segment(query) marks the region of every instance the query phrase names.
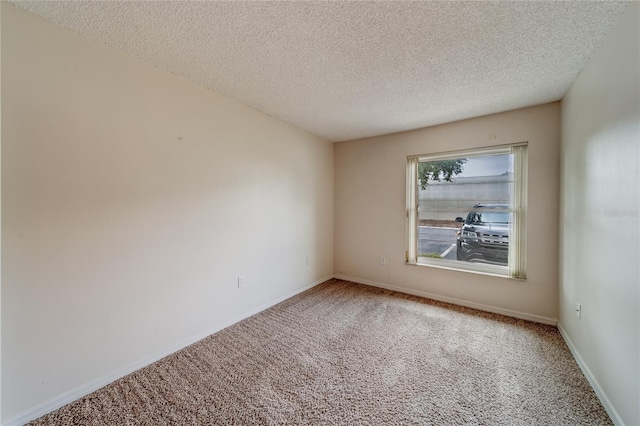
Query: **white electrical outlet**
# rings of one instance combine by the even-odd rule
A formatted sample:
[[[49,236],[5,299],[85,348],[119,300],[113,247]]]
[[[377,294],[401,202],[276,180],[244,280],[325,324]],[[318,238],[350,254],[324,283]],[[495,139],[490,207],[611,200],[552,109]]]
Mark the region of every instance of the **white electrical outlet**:
[[[582,308],[581,304],[578,302],[576,305],[576,315],[579,319],[581,318],[581,314]]]
[[[306,265],[310,265],[311,261],[310,262],[310,257],[306,257],[305,259],[305,263]]]
[[[386,263],[386,258],[381,256],[380,259],[380,263],[381,265],[385,265]]]
[[[241,288],[245,286],[245,277],[243,276],[238,276],[237,285],[238,288]]]

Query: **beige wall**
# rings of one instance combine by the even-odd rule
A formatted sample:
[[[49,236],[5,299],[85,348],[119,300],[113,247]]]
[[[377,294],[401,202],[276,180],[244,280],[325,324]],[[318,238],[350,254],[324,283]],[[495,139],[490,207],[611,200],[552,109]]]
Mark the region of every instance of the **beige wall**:
[[[162,71],[140,63],[37,18],[2,1],[2,420],[7,421],[76,390],[131,367],[207,333],[228,321],[333,274],[333,144]],[[237,276],[245,275],[246,288],[236,288]]]
[[[560,104],[554,103],[408,132],[335,144],[335,230],[334,265],[336,274],[360,281],[402,290],[545,322],[554,322],[557,314],[558,231]],[[407,156],[510,143],[529,141],[529,198],[527,246],[528,256],[528,278],[527,282],[470,273],[405,264],[405,176]],[[380,265],[380,256],[386,257],[388,263]]]
[[[561,329],[616,424],[640,425],[640,219],[637,214],[640,207],[640,34],[640,5],[633,2],[570,88],[562,103],[562,183],[563,187],[561,223],[562,237],[559,320]],[[578,319],[575,314],[576,303],[582,303],[582,318]]]

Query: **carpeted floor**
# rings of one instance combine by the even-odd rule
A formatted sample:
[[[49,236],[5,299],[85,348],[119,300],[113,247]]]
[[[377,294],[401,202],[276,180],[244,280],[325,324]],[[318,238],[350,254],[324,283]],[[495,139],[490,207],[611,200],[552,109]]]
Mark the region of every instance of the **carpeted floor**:
[[[612,424],[574,360],[556,328],[500,316],[335,279],[327,282],[215,334],[31,423],[35,425],[112,425],[243,424],[408,425],[545,425]]]

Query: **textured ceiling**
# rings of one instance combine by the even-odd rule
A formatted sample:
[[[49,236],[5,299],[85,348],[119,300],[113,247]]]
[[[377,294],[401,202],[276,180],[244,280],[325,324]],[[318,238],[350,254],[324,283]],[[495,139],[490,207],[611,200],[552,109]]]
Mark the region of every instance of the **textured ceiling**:
[[[623,2],[323,2],[151,2],[81,1],[27,2],[13,1],[18,6],[94,40],[333,141],[340,141],[407,130],[559,100],[627,5]]]

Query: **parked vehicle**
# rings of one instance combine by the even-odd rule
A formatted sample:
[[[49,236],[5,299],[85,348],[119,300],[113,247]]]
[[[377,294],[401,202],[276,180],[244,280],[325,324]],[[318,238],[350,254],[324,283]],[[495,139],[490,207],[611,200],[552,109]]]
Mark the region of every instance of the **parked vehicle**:
[[[501,265],[506,265],[508,261],[509,227],[509,206],[505,204],[475,204],[465,219],[461,217],[456,218],[456,222],[462,222],[461,228],[457,233],[457,259],[463,261],[478,262]]]

